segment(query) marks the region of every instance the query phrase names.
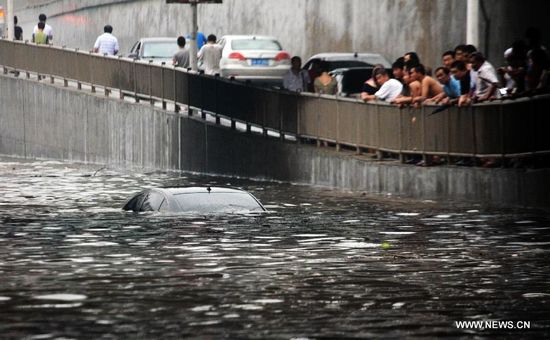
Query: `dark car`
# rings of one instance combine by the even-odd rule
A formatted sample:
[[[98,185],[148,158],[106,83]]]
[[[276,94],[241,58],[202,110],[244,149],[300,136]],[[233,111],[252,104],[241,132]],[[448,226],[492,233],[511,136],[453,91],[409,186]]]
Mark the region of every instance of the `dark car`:
[[[216,214],[221,213],[260,213],[266,211],[260,202],[252,195],[245,191],[237,189],[218,187],[181,187],[177,188],[154,188],[145,190],[135,195],[123,206],[123,210],[139,212],[152,211],[180,213]]]
[[[363,87],[365,82],[372,77],[374,67],[353,67],[351,68],[340,68],[330,71],[330,74],[337,80],[338,84],[338,95],[346,97],[352,97],[359,94],[363,91]],[[386,70],[391,79],[392,77],[393,79],[392,70],[386,67]]]
[[[335,69],[329,73],[337,80],[338,84],[338,95],[343,96],[351,96],[362,92],[363,86],[366,80],[370,79],[372,75],[373,69],[372,67],[363,67],[359,68],[343,68]]]
[[[309,58],[304,65],[302,69],[309,70],[315,62],[325,62],[328,68],[328,71],[332,71],[336,69],[343,68],[372,67],[377,64],[381,64],[386,68],[391,68],[391,65],[382,55],[374,53],[320,53]]]

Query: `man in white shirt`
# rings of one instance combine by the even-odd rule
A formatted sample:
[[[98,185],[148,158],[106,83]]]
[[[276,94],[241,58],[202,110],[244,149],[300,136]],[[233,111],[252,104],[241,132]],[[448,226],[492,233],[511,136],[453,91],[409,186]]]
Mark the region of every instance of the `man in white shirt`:
[[[51,26],[47,24],[46,23],[47,18],[45,14],[40,14],[39,17],[39,22],[43,22],[45,25],[45,29],[44,27],[43,32],[47,35],[48,39],[48,43],[49,41],[51,44],[53,37],[53,31]],[[33,35],[38,33],[39,29],[38,24],[34,26],[33,31]]]
[[[395,79],[390,79],[388,74],[386,70],[381,68],[376,70],[374,77],[378,85],[382,87],[373,95],[369,95],[369,94],[365,92],[361,93],[361,98],[365,101],[370,101],[378,99],[388,102],[392,101],[401,94],[403,87],[402,83]]]
[[[498,79],[496,71],[493,66],[489,63],[481,53],[477,52],[471,55],[471,61],[473,70],[476,71],[477,75],[475,93],[475,99],[479,102],[485,101],[497,96],[498,96],[498,92],[496,91],[498,87]]]
[[[291,68],[285,76],[283,80],[283,87],[290,91],[300,92],[307,91],[308,86],[311,81],[309,75],[307,71],[301,69],[301,58],[297,56],[293,56],[291,60]]]
[[[217,38],[215,35],[212,34],[207,37],[207,44],[203,45],[198,53],[198,59],[202,64],[202,68],[205,72],[205,74],[211,75],[220,74],[220,61],[222,57],[222,46],[216,44]]]
[[[117,38],[112,34],[113,28],[109,25],[104,26],[104,33],[98,37],[94,45],[93,51],[96,53],[106,54],[109,55],[113,55],[117,54],[119,50],[119,46]]]

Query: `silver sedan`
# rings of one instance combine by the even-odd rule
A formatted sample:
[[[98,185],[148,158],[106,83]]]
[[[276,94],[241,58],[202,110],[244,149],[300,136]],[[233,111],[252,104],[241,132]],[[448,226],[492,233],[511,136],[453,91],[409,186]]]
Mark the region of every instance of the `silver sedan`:
[[[283,50],[281,45],[276,38],[267,36],[239,35],[227,35],[220,39],[219,44],[223,47],[222,56],[220,63],[221,75],[225,77],[234,77],[235,79],[254,80],[277,80],[281,81],[291,66],[289,53]]]

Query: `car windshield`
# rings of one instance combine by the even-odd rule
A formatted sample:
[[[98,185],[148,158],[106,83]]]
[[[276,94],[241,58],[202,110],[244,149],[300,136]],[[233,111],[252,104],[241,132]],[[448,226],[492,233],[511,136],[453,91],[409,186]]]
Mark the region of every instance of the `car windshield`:
[[[208,213],[228,213],[251,212],[260,212],[264,211],[260,204],[250,195],[246,193],[236,192],[224,192],[222,193],[199,193],[175,194],[174,197],[183,211],[187,212]]]
[[[171,58],[177,52],[178,48],[176,41],[175,40],[172,42],[149,42],[143,44],[143,58]]]
[[[279,51],[283,49],[278,42],[274,40],[262,39],[239,39],[231,41],[231,48],[234,50],[258,50]]]

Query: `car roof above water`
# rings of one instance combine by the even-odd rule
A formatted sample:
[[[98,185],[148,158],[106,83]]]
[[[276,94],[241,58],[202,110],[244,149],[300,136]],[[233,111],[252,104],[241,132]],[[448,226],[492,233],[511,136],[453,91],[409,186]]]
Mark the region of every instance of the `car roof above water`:
[[[214,187],[204,186],[202,187],[182,187],[152,188],[146,189],[134,195],[125,204],[122,209],[138,212],[147,211],[155,211],[191,213],[207,214],[214,213],[235,213],[258,212],[266,212],[265,208],[261,204],[253,195],[246,191],[238,189],[219,187]]]
[[[202,187],[181,187],[161,188],[157,188],[151,189],[174,195],[183,194],[206,193],[210,192],[211,194],[218,193],[247,193],[241,190],[229,188],[221,187],[210,187],[204,186]]]

